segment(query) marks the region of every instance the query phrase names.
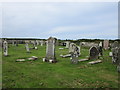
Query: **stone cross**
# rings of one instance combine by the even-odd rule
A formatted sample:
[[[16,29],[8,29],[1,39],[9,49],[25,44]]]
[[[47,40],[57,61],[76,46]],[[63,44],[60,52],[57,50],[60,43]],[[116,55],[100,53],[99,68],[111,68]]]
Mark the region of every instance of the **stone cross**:
[[[92,59],[98,59],[99,53],[99,52],[96,46],[92,46],[89,50],[89,55],[90,55],[89,59],[91,60]]]
[[[49,37],[46,44],[46,55],[45,59],[44,57],[45,61],[50,62],[56,62],[55,51],[55,40],[56,42],[55,38],[51,37]]]
[[[3,52],[4,56],[8,56],[8,44],[6,40],[3,42]]]

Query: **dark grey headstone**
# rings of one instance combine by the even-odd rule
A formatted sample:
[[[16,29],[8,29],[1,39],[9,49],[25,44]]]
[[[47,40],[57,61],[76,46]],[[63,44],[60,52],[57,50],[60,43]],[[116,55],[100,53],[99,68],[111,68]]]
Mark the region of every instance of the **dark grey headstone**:
[[[99,53],[98,49],[94,46],[92,47],[91,47],[89,52],[90,56],[89,60],[90,59],[98,59]]]

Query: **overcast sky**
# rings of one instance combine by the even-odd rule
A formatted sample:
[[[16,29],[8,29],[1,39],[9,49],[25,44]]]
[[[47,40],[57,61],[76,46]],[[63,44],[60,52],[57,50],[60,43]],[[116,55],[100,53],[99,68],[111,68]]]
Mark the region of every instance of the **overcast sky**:
[[[25,3],[16,3],[10,2],[12,3],[2,3],[2,13],[0,13],[1,16],[2,14],[2,37],[29,38],[44,38],[46,39],[51,36],[61,39],[80,39],[84,38],[89,39],[117,39],[118,37],[118,3],[116,2],[93,2],[65,3],[66,2],[58,3],[29,3],[31,2]]]

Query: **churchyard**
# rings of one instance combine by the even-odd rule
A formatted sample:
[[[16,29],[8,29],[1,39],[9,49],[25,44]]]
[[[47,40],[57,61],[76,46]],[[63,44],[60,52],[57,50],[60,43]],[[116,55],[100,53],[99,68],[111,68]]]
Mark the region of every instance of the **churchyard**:
[[[35,47],[34,44],[27,44],[30,43],[26,40],[24,44],[20,44],[16,45],[12,43],[7,45],[9,46],[7,47],[3,47],[3,48],[0,53],[2,57],[2,87],[5,88],[118,88],[119,81],[118,80],[118,76],[117,65],[113,63],[112,57],[109,55],[112,50],[107,48],[104,44],[106,48],[102,50],[102,54],[100,53],[99,53],[101,49],[100,48],[98,53],[96,47],[90,47],[94,45],[92,45],[88,47],[84,46],[88,44],[83,45],[69,44],[69,46],[59,45],[55,44],[54,40],[53,38],[50,42],[49,40],[47,44],[37,44],[37,41]],[[8,52],[4,52],[5,49],[8,48]],[[97,61],[97,64],[92,64],[96,62],[91,61]],[[69,47],[74,47],[70,49]],[[115,50],[119,50],[115,48]],[[114,48],[113,51],[114,53]]]

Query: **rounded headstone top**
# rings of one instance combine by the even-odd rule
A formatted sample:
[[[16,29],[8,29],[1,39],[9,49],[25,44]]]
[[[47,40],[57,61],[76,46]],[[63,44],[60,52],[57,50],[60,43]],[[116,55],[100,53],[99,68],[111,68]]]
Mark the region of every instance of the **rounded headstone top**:
[[[112,48],[120,47],[119,46],[119,45],[118,41],[116,41],[112,44]]]
[[[48,40],[57,40],[57,38],[51,37],[49,37]]]

